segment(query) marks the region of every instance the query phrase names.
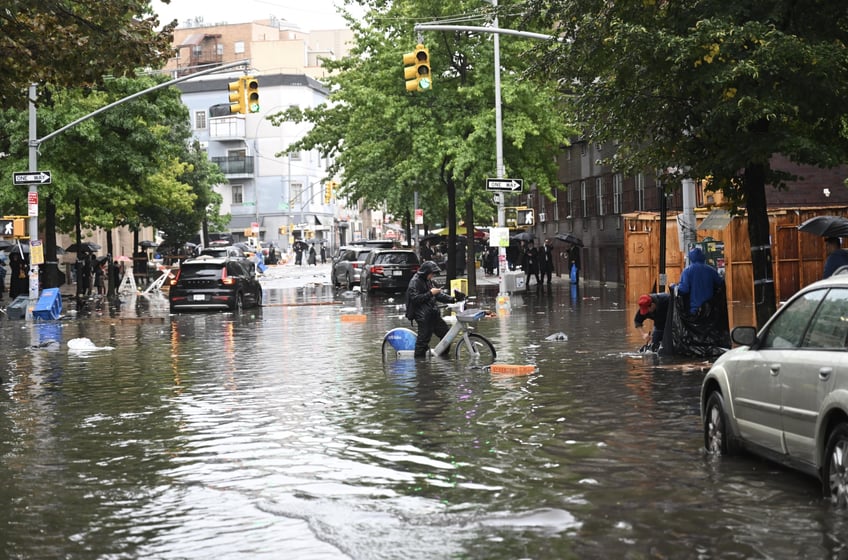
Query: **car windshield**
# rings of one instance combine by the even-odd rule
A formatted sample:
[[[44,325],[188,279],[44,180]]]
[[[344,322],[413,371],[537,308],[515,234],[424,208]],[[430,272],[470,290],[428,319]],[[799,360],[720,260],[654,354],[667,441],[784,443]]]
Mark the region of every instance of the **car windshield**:
[[[217,278],[221,276],[222,265],[210,263],[202,264],[186,264],[184,263],[180,270],[180,277],[184,279],[203,278]]]

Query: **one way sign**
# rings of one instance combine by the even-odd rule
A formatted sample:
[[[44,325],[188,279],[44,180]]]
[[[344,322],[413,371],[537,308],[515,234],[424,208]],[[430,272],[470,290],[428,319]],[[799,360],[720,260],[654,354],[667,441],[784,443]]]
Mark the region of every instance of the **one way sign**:
[[[52,176],[50,171],[34,171],[30,172],[13,172],[13,185],[17,186],[21,185],[36,184],[50,184],[52,180]]]
[[[522,192],[523,186],[523,179],[504,178],[500,179],[490,178],[486,178],[486,191],[507,192]]]

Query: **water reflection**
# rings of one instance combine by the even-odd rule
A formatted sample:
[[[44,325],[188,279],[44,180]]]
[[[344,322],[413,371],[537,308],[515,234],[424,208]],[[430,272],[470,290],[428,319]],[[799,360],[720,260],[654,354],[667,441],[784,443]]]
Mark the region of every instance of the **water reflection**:
[[[536,365],[530,375],[511,376],[461,368],[452,359],[402,360],[383,365],[379,349],[384,332],[405,324],[397,297],[371,296],[344,301],[328,287],[267,292],[266,307],[239,315],[223,313],[169,315],[153,300],[124,306],[118,315],[46,324],[0,321],[8,352],[0,358],[0,454],[0,500],[0,557],[303,558],[426,558],[835,557],[845,553],[847,526],[820,497],[816,481],[749,457],[717,461],[703,455],[697,393],[707,364],[631,355],[640,342],[632,327],[633,313],[617,290],[555,286],[513,296],[513,313],[481,321],[479,331],[495,343],[501,363]],[[115,351],[68,353],[67,342],[81,336]],[[344,322],[340,317],[349,307],[367,316],[364,322]],[[478,304],[494,309],[495,293],[483,292]],[[568,340],[544,340],[558,331]]]

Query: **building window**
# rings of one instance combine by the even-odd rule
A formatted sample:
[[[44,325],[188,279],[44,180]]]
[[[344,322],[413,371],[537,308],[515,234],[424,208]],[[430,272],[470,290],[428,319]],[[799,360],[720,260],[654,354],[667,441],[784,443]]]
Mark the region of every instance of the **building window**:
[[[603,178],[599,177],[595,179],[596,185],[597,210],[598,216],[605,216],[604,192],[603,183]]]
[[[296,151],[298,152],[289,152],[289,158],[293,161],[300,161],[302,158],[301,151]]]
[[[207,129],[207,120],[205,111],[195,111],[195,129]]]
[[[554,190],[553,214],[553,221],[558,223],[559,219],[559,192],[562,192],[558,189]]]
[[[232,199],[232,205],[239,205],[243,204],[244,200],[244,190],[243,185],[231,185]]]
[[[613,214],[618,215],[622,213],[622,204],[623,182],[623,177],[621,173],[616,173],[613,177]]]
[[[588,217],[588,211],[587,188],[586,181],[581,179],[580,186],[580,197],[581,203],[582,213],[581,217]]]
[[[222,44],[216,44],[216,52],[217,56],[223,56],[224,52],[224,45]]]
[[[237,54],[241,54],[245,52],[245,43],[242,41],[236,41],[234,44],[234,53]]]
[[[293,210],[301,208],[303,201],[303,184],[298,182],[290,185],[291,202],[294,206]]]
[[[644,211],[645,207],[645,177],[643,173],[638,173],[635,178],[636,209],[638,211]]]
[[[573,199],[572,194],[574,189],[573,186],[568,188],[566,194],[567,212],[566,219],[573,218],[574,214]]]

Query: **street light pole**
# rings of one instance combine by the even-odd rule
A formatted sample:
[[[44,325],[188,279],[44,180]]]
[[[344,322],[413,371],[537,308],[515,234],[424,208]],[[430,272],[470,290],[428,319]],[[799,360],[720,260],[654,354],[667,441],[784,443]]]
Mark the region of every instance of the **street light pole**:
[[[501,180],[505,175],[503,155],[501,91],[499,36],[496,32],[493,38],[494,58],[495,119],[496,149],[496,177]],[[511,309],[509,297],[506,288],[506,276],[507,268],[506,247],[499,245],[498,250],[499,271],[500,275],[499,286],[498,309],[507,312]],[[501,229],[506,226],[504,201],[505,193],[498,193],[498,225]],[[495,11],[493,26],[497,29],[499,24],[497,13],[497,0],[492,0],[492,5]]]

